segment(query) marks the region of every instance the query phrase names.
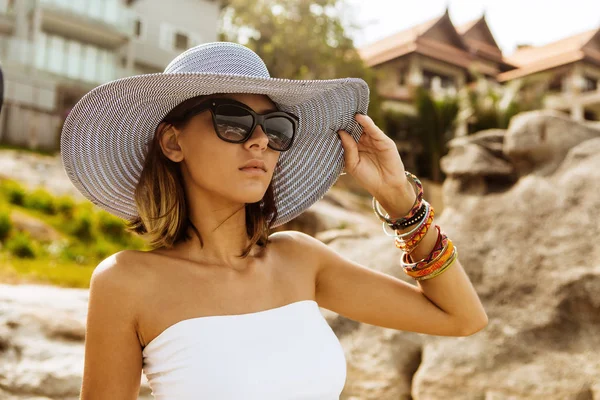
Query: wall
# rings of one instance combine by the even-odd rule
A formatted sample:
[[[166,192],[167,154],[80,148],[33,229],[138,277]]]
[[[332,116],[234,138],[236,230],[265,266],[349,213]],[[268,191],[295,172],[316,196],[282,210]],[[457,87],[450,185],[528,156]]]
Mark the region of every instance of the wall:
[[[138,69],[146,72],[154,69],[156,73],[163,70],[169,62],[184,50],[173,48],[173,39],[176,32],[180,32],[187,35],[190,39],[188,48],[198,44],[217,41],[217,27],[219,15],[219,2],[203,0],[171,0],[168,6],[163,0],[137,0],[132,6],[134,12],[138,15],[141,22],[141,37],[134,40],[133,50],[136,63],[144,65]]]

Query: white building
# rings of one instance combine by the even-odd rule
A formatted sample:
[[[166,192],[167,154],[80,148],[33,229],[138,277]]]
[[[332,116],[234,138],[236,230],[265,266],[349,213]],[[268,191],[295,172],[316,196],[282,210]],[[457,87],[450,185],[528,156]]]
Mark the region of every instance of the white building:
[[[217,40],[217,25],[221,5],[218,1],[202,0],[172,0],[167,3],[160,0],[0,0],[0,58],[5,78],[5,103],[0,116],[0,143],[40,149],[57,150],[59,145],[59,135],[64,119],[73,105],[90,89],[111,80],[137,74],[162,71],[171,59],[184,50],[197,44]]]

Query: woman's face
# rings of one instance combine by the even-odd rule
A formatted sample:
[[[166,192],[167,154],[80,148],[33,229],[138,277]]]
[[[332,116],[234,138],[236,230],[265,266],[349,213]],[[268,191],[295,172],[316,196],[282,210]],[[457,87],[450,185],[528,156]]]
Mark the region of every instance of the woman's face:
[[[180,165],[188,188],[192,185],[239,203],[252,203],[260,201],[263,197],[271,181],[280,153],[268,147],[268,138],[261,127],[257,125],[249,139],[243,143],[230,143],[219,138],[215,132],[210,111],[206,110],[190,119],[188,123],[178,134],[178,143],[181,149],[182,161]],[[229,98],[242,102],[258,113],[278,110],[275,105],[266,95],[250,94],[221,94],[210,96],[212,98]],[[255,170],[246,171],[239,169],[251,160],[260,160],[264,162],[266,172],[259,172]]]

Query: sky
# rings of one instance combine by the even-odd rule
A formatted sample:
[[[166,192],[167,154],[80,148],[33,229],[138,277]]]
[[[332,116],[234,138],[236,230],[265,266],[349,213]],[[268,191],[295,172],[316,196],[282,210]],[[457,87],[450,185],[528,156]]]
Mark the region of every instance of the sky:
[[[505,55],[510,55],[518,44],[541,45],[594,28],[600,28],[600,0],[416,0],[411,1],[401,0],[346,0],[351,7],[347,10],[350,19],[362,26],[361,30],[348,30],[358,48],[443,14],[448,6],[450,17],[455,26],[479,17],[485,12],[487,22],[495,38]]]

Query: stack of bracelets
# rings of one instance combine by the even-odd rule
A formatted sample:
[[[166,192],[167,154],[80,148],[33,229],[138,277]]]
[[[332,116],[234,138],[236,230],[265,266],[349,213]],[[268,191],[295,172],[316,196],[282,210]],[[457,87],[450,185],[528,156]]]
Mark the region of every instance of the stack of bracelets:
[[[410,254],[418,245],[425,236],[433,223],[434,209],[428,202],[423,199],[423,186],[419,179],[411,173],[406,171],[405,173],[415,190],[417,197],[413,206],[406,216],[395,219],[390,219],[388,214],[383,215],[376,199],[373,196],[373,210],[382,223],[385,234],[395,238],[395,246],[403,251],[400,262],[406,274],[418,281],[430,279],[439,275],[449,268],[457,258],[457,248],[438,225],[433,224],[437,232],[437,241],[431,253],[420,261],[414,262]],[[394,234],[390,234],[385,225],[394,230]]]

